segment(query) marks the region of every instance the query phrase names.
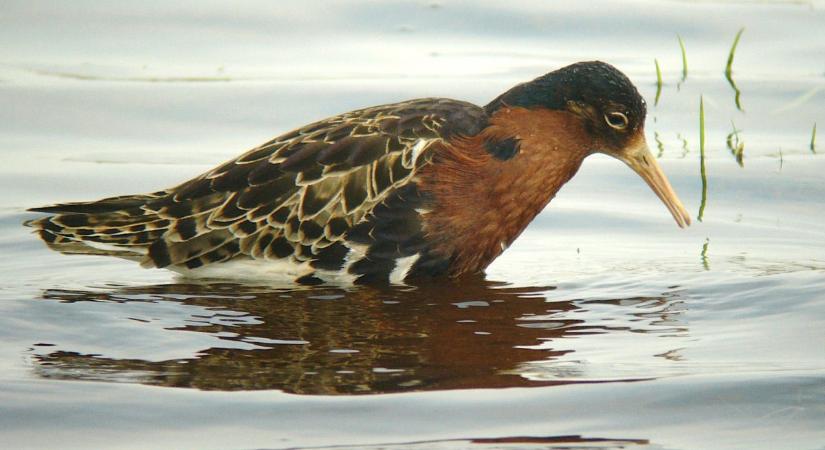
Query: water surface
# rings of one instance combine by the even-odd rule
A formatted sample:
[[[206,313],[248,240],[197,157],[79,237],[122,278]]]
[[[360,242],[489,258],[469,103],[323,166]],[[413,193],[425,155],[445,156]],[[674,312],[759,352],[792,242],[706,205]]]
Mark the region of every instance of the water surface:
[[[0,193],[0,432],[8,448],[394,448],[773,448],[822,449],[825,442],[825,161],[810,143],[814,122],[825,132],[825,40],[822,2],[623,2],[580,5],[527,2],[508,7],[495,2],[352,2],[298,4],[183,2],[106,3],[6,2],[0,18]],[[416,286],[378,287],[319,286],[315,288],[187,280],[111,258],[53,254],[22,226],[30,206],[155,190],[175,184],[295,126],[342,111],[421,96],[446,96],[484,103],[512,85],[574,61],[596,58],[610,61],[628,74],[649,101],[647,136],[678,193],[696,218],[700,204],[698,107],[702,95],[706,112],[708,193],[702,222],[680,231],[645,184],[616,160],[594,156],[483,278]],[[734,34],[745,26],[732,73],[741,94],[741,111],[723,72]],[[745,149],[741,168],[726,145],[734,128]],[[684,39],[690,68],[684,81],[676,33]],[[657,105],[654,57],[662,66],[664,86]]]

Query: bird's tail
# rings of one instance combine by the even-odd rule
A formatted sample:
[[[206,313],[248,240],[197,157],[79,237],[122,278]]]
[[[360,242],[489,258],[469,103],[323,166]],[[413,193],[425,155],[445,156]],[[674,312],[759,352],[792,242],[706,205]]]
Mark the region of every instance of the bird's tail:
[[[217,192],[184,202],[179,201],[173,191],[161,191],[156,193],[113,197],[91,202],[68,203],[29,209],[35,212],[44,212],[52,215],[25,222],[24,225],[34,228],[49,247],[62,253],[116,256],[140,262],[142,266],[162,268],[172,266],[195,268],[210,262],[223,261],[236,256],[240,250],[237,236],[230,225],[211,227],[207,224],[211,213],[226,201],[225,193]]]
[[[169,227],[170,221],[145,206],[150,202],[168,193],[162,191],[158,193],[112,197],[90,202],[67,203],[29,209],[29,211],[48,213],[52,215],[28,221],[24,225],[34,228],[41,238],[50,248],[64,253],[109,255],[140,261],[144,259],[150,245],[161,237]]]

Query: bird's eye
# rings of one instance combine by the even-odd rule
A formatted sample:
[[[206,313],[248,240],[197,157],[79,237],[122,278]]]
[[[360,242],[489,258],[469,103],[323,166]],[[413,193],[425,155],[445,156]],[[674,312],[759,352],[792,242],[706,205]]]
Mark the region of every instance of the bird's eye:
[[[620,130],[625,129],[628,125],[629,121],[626,115],[620,112],[611,112],[604,115],[606,123],[611,127],[615,129]]]

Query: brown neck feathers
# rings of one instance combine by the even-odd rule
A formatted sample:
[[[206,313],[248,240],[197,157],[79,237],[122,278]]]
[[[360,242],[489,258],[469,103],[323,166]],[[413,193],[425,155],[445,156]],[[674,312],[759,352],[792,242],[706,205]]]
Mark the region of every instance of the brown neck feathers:
[[[539,109],[509,108],[500,108],[492,117],[489,126],[475,137],[453,139],[435,152],[431,165],[421,171],[419,187],[433,196],[434,204],[432,210],[424,215],[425,230],[432,243],[432,251],[451,260],[450,276],[480,272],[507,248],[554,196],[562,186],[574,175],[589,152],[590,141],[581,121],[578,117],[568,112]],[[495,157],[486,148],[489,142],[499,142],[513,138],[519,144],[519,150],[512,158],[504,160]]]

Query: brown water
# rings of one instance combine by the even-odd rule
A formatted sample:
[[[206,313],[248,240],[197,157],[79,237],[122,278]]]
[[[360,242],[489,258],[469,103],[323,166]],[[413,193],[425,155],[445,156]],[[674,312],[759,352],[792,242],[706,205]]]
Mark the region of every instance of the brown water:
[[[466,448],[755,448],[824,449],[825,443],[825,161],[810,142],[814,122],[825,132],[825,19],[823,2],[631,2],[575,4],[471,2],[374,3],[358,1],[326,4],[126,3],[5,2],[0,14],[0,256],[0,440],[3,448]],[[648,136],[675,188],[695,217],[700,207],[698,104],[705,98],[707,194],[703,220],[681,231],[645,184],[617,161],[595,156],[482,279],[408,287],[268,286],[185,280],[114,259],[53,254],[22,226],[28,206],[146,191],[171,186],[295,126],[345,110],[421,96],[446,96],[484,103],[508,87],[568,63],[593,58],[608,60],[627,73],[649,100]],[[738,28],[746,26],[732,68],[743,111],[723,73],[730,45]],[[745,147],[742,169],[726,143],[735,126]],[[684,81],[676,33],[684,39],[690,68]],[[665,83],[657,106],[654,58],[661,64]]]

